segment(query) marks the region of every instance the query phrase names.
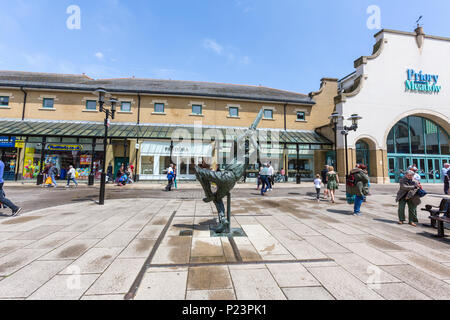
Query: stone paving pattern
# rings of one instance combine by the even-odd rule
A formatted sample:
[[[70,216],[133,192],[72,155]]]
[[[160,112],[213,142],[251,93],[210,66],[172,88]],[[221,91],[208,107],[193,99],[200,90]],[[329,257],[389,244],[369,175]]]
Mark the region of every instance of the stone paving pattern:
[[[211,238],[209,228],[216,216],[212,206],[199,200],[163,199],[126,199],[108,200],[105,206],[99,206],[91,201],[74,203],[27,212],[16,218],[0,217],[0,299],[112,299],[123,300],[173,213],[177,212],[156,251],[134,299],[241,300],[257,300],[398,299],[450,299],[450,240],[433,238],[437,231],[420,225],[416,228],[396,225],[396,205],[392,195],[380,194],[371,196],[363,207],[363,217],[354,217],[341,192],[335,205],[325,201],[317,203],[309,193],[279,197],[275,189],[269,197],[237,198],[233,200],[232,227],[242,228],[248,237],[233,238],[244,263],[238,262],[228,238]],[[429,195],[424,202],[437,205],[441,198]],[[428,223],[427,213],[419,212],[420,222]],[[191,231],[192,235],[180,235],[180,231]]]

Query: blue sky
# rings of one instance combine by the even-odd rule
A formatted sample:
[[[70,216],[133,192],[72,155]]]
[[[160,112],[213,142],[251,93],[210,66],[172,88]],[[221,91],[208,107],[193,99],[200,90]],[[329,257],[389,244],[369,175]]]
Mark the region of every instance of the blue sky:
[[[381,28],[413,31],[416,19],[422,14],[425,33],[450,37],[450,0],[343,0],[339,1],[327,0],[318,1],[308,0],[151,0],[0,0],[0,69],[45,72],[86,74],[94,78],[123,77],[156,78],[261,85],[303,93],[317,90],[322,77],[335,77],[340,78],[353,71],[353,61],[360,56],[370,54],[374,43],[373,34],[379,30],[367,28],[367,8],[371,5],[377,5],[381,11]],[[67,29],[66,22],[70,15],[65,12],[70,5],[77,5],[81,10],[81,28],[73,30]]]

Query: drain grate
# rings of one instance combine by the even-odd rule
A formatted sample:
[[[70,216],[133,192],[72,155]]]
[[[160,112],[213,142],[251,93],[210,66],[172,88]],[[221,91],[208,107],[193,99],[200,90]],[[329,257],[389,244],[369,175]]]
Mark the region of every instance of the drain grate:
[[[193,236],[193,230],[182,230],[181,232],[180,230],[179,236],[183,236],[185,237],[189,236]]]

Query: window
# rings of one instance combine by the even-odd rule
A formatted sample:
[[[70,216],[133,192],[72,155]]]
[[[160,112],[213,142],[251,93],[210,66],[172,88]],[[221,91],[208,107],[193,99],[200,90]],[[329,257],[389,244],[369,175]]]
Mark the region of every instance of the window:
[[[237,107],[229,107],[229,117],[239,117],[239,108]]]
[[[306,121],[306,117],[305,112],[297,112],[297,121]]]
[[[273,119],[273,110],[269,109],[265,109],[264,112],[264,119]]]
[[[89,100],[87,101],[86,102],[86,110],[96,110],[97,105],[97,101],[93,100]]]
[[[197,115],[202,115],[202,107],[204,106],[200,105],[192,105],[192,114]]]
[[[54,99],[52,98],[44,98],[43,101],[43,108],[49,109],[53,109],[54,107]]]
[[[124,112],[131,112],[131,102],[122,102],[121,105],[121,110],[119,111]]]
[[[5,106],[9,106],[9,97],[7,96],[0,96],[0,107],[3,106],[3,107]]]
[[[154,113],[164,113],[165,111],[165,104],[163,103],[155,103],[154,106]]]

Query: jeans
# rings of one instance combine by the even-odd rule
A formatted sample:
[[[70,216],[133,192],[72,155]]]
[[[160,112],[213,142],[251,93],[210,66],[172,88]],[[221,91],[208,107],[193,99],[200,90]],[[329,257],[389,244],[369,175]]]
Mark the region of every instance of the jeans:
[[[173,184],[173,180],[175,179],[168,179],[168,185],[166,187],[166,191],[171,191],[172,186]]]
[[[355,214],[359,214],[360,212],[361,206],[364,200],[364,196],[358,196],[358,194],[355,198],[354,205],[354,212]]]
[[[262,184],[261,195],[264,195],[267,191],[269,187],[269,185],[268,176],[264,176],[266,175],[262,176],[261,177]]]
[[[0,203],[1,203],[12,210],[13,212],[18,210],[20,208],[18,207],[8,199],[5,196],[5,194],[3,190],[3,183],[0,183]]]
[[[69,186],[71,181],[73,181],[77,187],[78,185],[78,184],[75,178],[69,178],[67,181],[67,186]]]
[[[444,192],[447,196],[449,194],[450,184],[450,183],[449,179],[445,179],[444,182]]]
[[[55,175],[53,174],[51,174],[51,177],[50,175],[52,182],[55,186],[56,188],[57,184],[56,182]]]

